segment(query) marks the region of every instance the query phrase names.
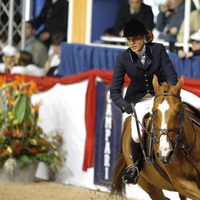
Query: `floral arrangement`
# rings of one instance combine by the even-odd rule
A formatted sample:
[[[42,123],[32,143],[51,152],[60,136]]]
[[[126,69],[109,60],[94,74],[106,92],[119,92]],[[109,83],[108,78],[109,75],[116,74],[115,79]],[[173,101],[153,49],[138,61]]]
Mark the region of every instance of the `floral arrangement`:
[[[6,82],[5,76],[1,76],[0,79],[0,165],[9,168],[9,165],[16,166],[17,162],[20,166],[24,166],[31,163],[35,161],[42,161],[46,163],[50,168],[51,175],[55,172],[62,163],[62,158],[61,154],[58,149],[62,142],[62,138],[57,132],[53,137],[49,138],[44,134],[42,129],[38,125],[38,113],[40,105],[38,104],[33,105],[31,102],[31,95],[37,91],[36,84],[32,81],[26,82],[24,76],[16,76],[14,81],[10,82]]]

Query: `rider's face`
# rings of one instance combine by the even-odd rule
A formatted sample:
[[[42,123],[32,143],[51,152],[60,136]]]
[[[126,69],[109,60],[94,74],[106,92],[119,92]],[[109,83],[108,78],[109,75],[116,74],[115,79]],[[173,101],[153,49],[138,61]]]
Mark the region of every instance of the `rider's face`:
[[[128,1],[131,8],[132,10],[133,8],[134,12],[138,13],[140,10],[142,1],[140,0],[130,0]]]
[[[199,51],[200,49],[200,41],[194,41],[193,39],[192,44],[192,50],[195,51]]]
[[[143,49],[144,45],[144,36],[136,36],[132,37],[127,37],[128,46],[129,46],[131,50],[135,52],[139,52]]]

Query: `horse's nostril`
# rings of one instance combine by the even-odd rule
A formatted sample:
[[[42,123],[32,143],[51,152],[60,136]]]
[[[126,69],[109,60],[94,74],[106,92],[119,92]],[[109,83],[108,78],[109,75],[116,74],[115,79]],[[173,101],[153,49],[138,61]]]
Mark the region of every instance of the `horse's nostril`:
[[[161,152],[159,152],[161,151],[157,152],[157,155],[158,159],[161,159]]]
[[[169,164],[172,160],[173,150],[169,152],[167,156],[167,160]]]

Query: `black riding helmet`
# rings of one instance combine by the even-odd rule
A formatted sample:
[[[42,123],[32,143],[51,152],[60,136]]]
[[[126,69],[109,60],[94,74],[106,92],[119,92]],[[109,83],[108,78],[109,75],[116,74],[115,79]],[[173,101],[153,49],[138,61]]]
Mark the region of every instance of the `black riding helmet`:
[[[126,37],[130,37],[142,35],[145,35],[146,32],[144,24],[140,21],[134,18],[132,18],[132,19],[128,21],[125,25],[124,30],[124,35],[122,36]]]

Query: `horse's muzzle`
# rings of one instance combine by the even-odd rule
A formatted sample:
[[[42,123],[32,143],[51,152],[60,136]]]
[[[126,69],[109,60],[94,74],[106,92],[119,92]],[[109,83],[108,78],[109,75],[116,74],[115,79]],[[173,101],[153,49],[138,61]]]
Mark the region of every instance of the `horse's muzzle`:
[[[168,152],[167,156],[164,157],[162,156],[160,150],[157,154],[157,156],[160,161],[164,164],[170,164],[172,162],[173,154],[174,151],[172,150],[169,152]]]

